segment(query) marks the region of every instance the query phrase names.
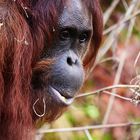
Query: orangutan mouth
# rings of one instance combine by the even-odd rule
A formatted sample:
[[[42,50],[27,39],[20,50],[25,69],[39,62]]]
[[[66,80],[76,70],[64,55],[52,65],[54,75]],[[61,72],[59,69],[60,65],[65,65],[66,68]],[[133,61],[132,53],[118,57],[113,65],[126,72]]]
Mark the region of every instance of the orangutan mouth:
[[[69,105],[72,104],[73,100],[74,102],[74,98],[67,98],[64,96],[57,90],[51,86],[50,87],[51,92],[50,90],[51,94],[53,94],[53,98],[55,96],[56,99],[57,97],[57,100],[65,105]]]

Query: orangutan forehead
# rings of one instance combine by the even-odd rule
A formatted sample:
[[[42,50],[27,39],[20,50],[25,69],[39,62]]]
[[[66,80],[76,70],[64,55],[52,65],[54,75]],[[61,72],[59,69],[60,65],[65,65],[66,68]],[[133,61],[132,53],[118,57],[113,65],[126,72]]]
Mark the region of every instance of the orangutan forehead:
[[[81,0],[68,0],[66,3],[69,8],[72,8],[76,7],[81,10],[82,10],[83,5],[82,4]]]
[[[84,28],[89,27],[87,28],[92,29],[92,15],[88,10],[84,4],[81,0],[69,0],[66,2],[66,6],[65,6],[60,18],[60,25],[66,26],[70,26],[71,25],[75,26],[79,25],[79,27],[84,27],[82,28],[86,27]]]
[[[78,9],[76,10],[84,14],[89,14],[89,12],[83,0],[69,0],[65,3],[66,5],[65,9],[66,7],[68,11],[74,11],[75,13],[75,9]]]

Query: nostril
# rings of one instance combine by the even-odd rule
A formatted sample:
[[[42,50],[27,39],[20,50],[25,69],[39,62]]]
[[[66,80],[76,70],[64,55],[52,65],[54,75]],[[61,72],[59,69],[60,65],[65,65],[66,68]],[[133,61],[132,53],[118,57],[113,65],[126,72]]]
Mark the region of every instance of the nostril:
[[[72,51],[69,51],[69,52],[66,57],[66,61],[69,66],[79,65],[77,64],[79,64],[79,60],[77,55]]]
[[[73,64],[76,65],[78,64],[78,60],[77,59],[73,59],[70,57],[68,57],[67,60],[68,65],[72,66]]]
[[[73,65],[73,61],[72,61],[71,57],[69,57],[67,58],[67,62],[71,67]]]

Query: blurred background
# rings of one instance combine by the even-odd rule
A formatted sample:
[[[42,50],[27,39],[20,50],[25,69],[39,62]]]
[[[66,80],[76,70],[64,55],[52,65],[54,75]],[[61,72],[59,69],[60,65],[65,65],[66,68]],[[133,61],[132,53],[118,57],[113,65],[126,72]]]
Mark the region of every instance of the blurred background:
[[[93,65],[93,70],[90,74],[88,79],[85,83],[84,86],[80,92],[80,95],[84,94],[83,96],[75,99],[75,101],[60,118],[51,124],[43,124],[38,121],[37,128],[36,140],[140,140],[140,108],[139,104],[140,96],[140,88],[139,90],[140,82],[140,42],[140,0],[100,0],[101,6],[103,10],[104,18],[104,35],[101,47],[94,66]],[[87,95],[90,91],[91,95]],[[63,128],[69,128],[67,129],[61,129]],[[68,132],[62,132],[66,130]]]

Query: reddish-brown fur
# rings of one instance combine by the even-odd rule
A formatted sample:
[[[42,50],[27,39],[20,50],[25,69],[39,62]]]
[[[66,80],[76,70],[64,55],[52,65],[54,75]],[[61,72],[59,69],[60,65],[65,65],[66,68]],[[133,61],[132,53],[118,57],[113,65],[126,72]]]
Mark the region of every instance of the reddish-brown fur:
[[[32,107],[35,97],[35,91],[32,90],[31,82],[32,72],[35,71],[42,71],[52,63],[50,60],[38,62],[38,58],[47,40],[46,46],[50,44],[53,37],[53,27],[55,27],[57,23],[58,18],[65,4],[64,2],[68,0],[4,0],[0,0],[0,140],[30,140],[34,139],[33,133],[34,125],[33,125],[36,119],[32,109]],[[98,0],[84,0],[93,15],[93,34],[92,43],[90,48],[90,52],[84,61],[85,66],[90,66],[93,62],[101,41],[102,31],[102,17],[101,12],[99,6]],[[45,118],[48,122],[49,121],[56,118],[61,111],[61,107],[54,106],[47,101],[50,112]],[[38,96],[44,93],[42,91],[37,91],[41,93]]]

